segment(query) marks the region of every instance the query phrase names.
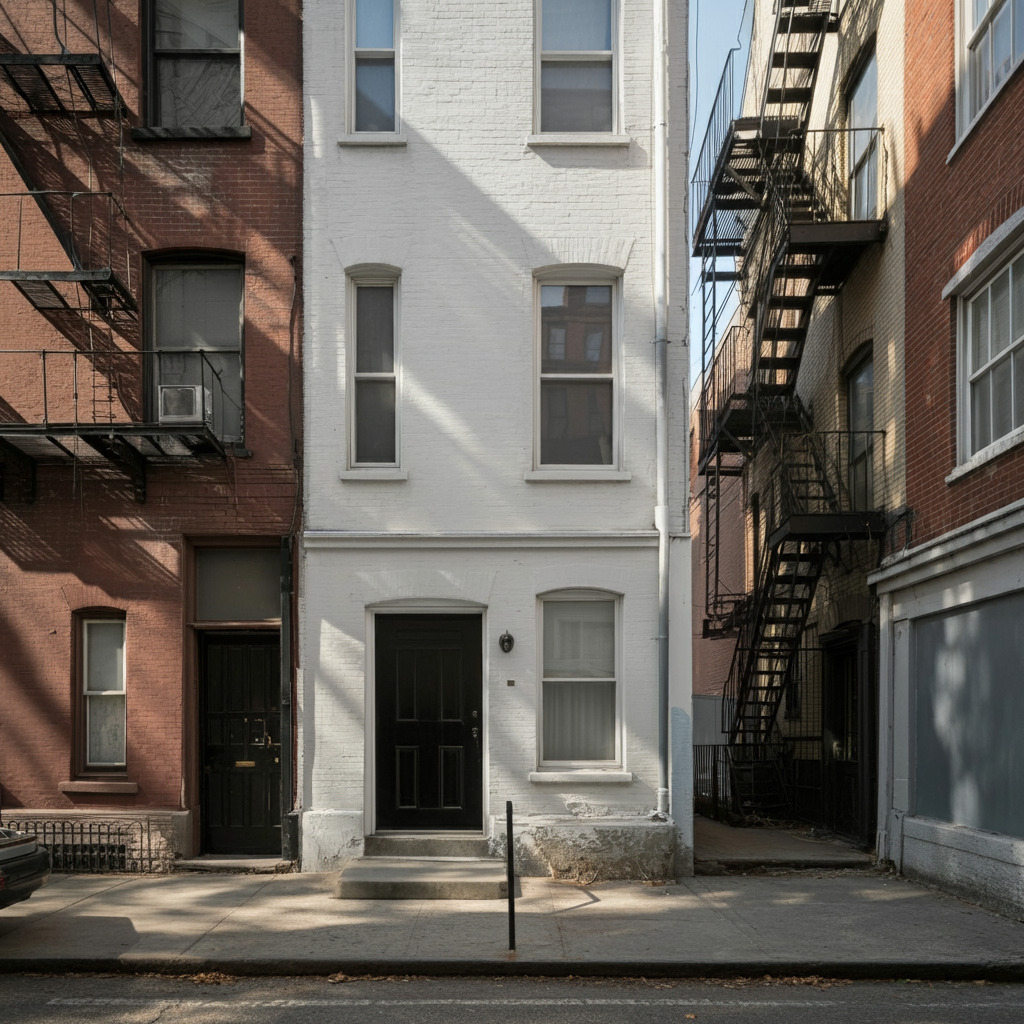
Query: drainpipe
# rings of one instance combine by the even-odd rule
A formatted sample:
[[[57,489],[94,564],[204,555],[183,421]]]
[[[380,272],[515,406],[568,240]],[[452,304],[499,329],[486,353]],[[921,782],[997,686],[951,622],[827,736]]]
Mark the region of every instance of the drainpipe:
[[[293,805],[294,772],[293,767],[292,656],[291,635],[292,564],[291,535],[281,537],[280,556],[281,602],[280,669],[280,780],[282,859],[288,861],[298,860],[297,828],[297,817]]]
[[[669,650],[668,644],[669,612],[668,432],[667,301],[667,63],[667,0],[654,0],[653,9],[654,80],[653,85],[654,142],[653,149],[654,179],[654,271],[656,382],[656,492],[655,525],[659,535],[658,568],[658,584],[659,712],[658,716],[659,750],[657,813],[665,816],[669,810]]]

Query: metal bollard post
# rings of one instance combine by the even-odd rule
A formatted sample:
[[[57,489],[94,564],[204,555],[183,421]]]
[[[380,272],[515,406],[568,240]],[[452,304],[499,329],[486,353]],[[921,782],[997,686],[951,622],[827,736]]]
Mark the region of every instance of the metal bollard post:
[[[508,915],[509,950],[514,952],[516,948],[515,929],[515,907],[514,903],[515,891],[514,854],[513,837],[513,809],[511,801],[506,801],[506,843]]]

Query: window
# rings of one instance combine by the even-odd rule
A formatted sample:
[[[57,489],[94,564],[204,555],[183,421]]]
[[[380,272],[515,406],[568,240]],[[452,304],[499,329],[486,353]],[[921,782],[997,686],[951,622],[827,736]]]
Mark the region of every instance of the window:
[[[168,262],[152,266],[152,308],[153,360],[156,418],[162,424],[204,424],[221,440],[239,442],[243,441],[242,346],[244,270],[238,263],[226,261],[215,263]]]
[[[967,368],[965,397],[968,411],[965,425],[968,436],[967,455],[972,456],[1024,425],[1024,253],[1021,253],[964,304],[964,361]]]
[[[126,762],[126,683],[125,660],[125,622],[123,618],[83,618],[81,622],[81,678],[83,699],[82,762],[85,770],[123,768]]]
[[[540,326],[539,464],[546,467],[589,466],[614,466],[616,457],[616,445],[613,428],[615,388],[613,332],[613,286],[609,284],[557,284],[539,283]]]
[[[567,592],[564,596],[543,600],[543,652],[540,762],[547,765],[609,765],[619,762],[619,746],[617,722],[616,623],[617,602],[603,595]]]
[[[398,291],[397,272],[390,268],[383,270],[369,269],[350,276],[350,336],[355,340],[348,351],[351,366],[350,441],[350,464],[355,467],[394,467],[398,465],[397,397],[398,393],[398,361],[396,352]]]
[[[352,22],[350,36],[353,40],[351,55],[350,87],[351,103],[350,122],[354,132],[396,132],[396,119],[396,0],[352,0]]]
[[[868,220],[877,218],[878,172],[877,83],[877,60],[873,54],[856,81],[850,95],[849,113],[850,141],[849,167],[850,215],[853,220]]]
[[[582,132],[613,132],[615,123],[615,83],[617,71],[614,56],[616,47],[615,0],[536,0],[538,7],[538,61],[539,131],[543,133]]]
[[[1024,0],[961,0],[961,61],[960,78],[961,100],[961,132],[970,125],[977,117],[1024,57]]]
[[[873,361],[870,356],[857,365],[847,378],[848,420],[850,433],[849,450],[849,488],[852,508],[856,510],[866,510],[874,508],[873,479],[874,458],[873,373]]]
[[[242,125],[241,42],[241,0],[153,0],[151,10],[151,47],[150,114],[153,125],[174,128],[221,128]]]

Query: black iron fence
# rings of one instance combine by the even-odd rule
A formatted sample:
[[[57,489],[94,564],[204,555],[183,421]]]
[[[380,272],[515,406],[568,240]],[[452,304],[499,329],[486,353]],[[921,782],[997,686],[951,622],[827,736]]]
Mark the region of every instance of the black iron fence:
[[[168,871],[173,856],[161,835],[155,833],[148,819],[133,820],[8,818],[4,823],[5,827],[36,835],[39,841],[49,849],[53,871],[60,873],[143,873]]]
[[[700,815],[719,820],[727,820],[732,814],[732,789],[730,779],[727,745],[707,745],[694,745],[693,750],[694,780],[694,811]]]

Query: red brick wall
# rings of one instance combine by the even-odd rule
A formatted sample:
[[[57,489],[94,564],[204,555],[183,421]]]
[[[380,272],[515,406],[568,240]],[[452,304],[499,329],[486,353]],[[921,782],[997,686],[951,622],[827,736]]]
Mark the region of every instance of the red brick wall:
[[[245,102],[252,140],[133,142],[127,129],[142,124],[140,6],[137,0],[116,0],[110,7],[117,81],[128,106],[123,142],[123,188],[119,166],[119,132],[110,121],[81,121],[78,128],[22,120],[11,129],[35,141],[33,160],[43,185],[60,188],[90,187],[120,193],[135,230],[129,255],[133,293],[140,302],[143,253],[184,248],[207,248],[245,254],[245,444],[253,457],[150,468],[146,503],[136,503],[127,477],[111,467],[40,466],[34,504],[22,501],[8,472],[9,501],[0,504],[0,782],[2,807],[83,808],[98,804],[174,808],[183,805],[195,805],[194,633],[186,624],[189,600],[182,574],[186,537],[279,537],[299,526],[296,455],[301,418],[300,321],[295,275],[301,268],[301,29],[299,0],[246,4]],[[73,611],[98,605],[124,609],[127,623],[128,777],[140,786],[137,797],[61,795],[57,784],[72,777]],[[32,309],[9,283],[0,283],[0,350],[19,348],[71,349],[69,343]],[[20,51],[56,53],[48,1],[7,0],[0,11],[0,36]],[[93,35],[92,0],[68,0],[69,50],[95,50]],[[6,379],[0,366],[0,403],[24,398],[16,390],[33,386],[32,374]],[[24,185],[0,152],[0,192],[23,191]],[[110,59],[105,3],[99,3],[101,50]],[[140,347],[144,333],[114,339],[119,348]]]
[[[942,289],[964,261],[1002,221],[1024,205],[1024,70],[1020,67],[947,165],[947,158],[955,143],[955,48],[953,0],[908,0],[906,9],[905,123],[906,137],[906,344],[905,369],[908,502],[915,512],[913,544],[921,544],[1024,496],[1024,447],[1019,447],[949,485],[944,478],[956,467],[956,304],[941,298]]]

